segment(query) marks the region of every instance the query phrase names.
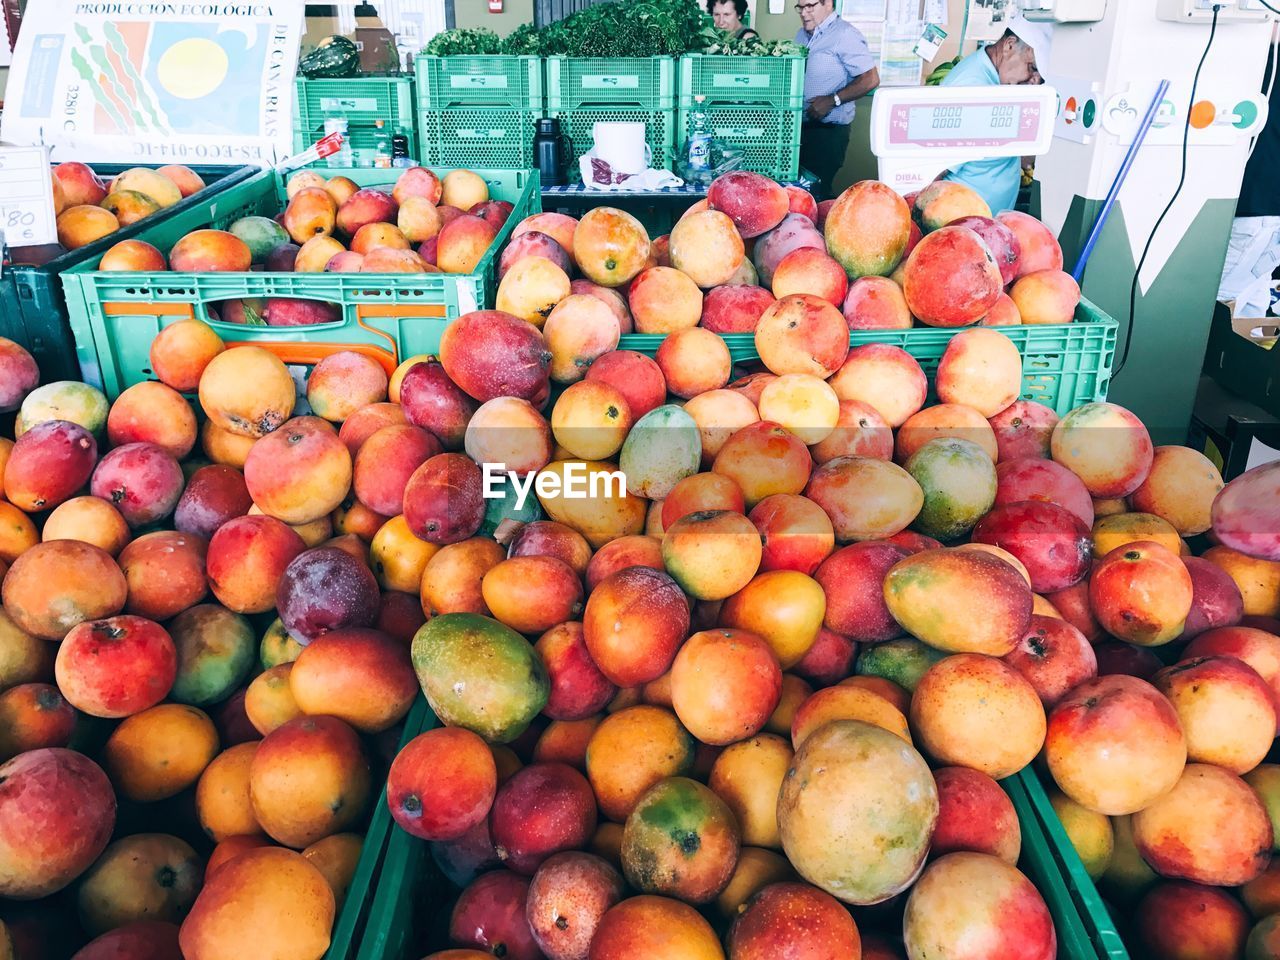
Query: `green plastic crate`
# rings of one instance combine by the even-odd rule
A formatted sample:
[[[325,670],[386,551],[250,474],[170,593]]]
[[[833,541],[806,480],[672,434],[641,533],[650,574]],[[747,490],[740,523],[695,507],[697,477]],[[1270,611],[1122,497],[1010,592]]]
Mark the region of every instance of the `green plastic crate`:
[[[431,950],[414,951],[416,944],[430,940],[443,942],[447,935],[447,922],[446,901],[451,901],[455,890],[445,879],[432,860],[427,842],[411,836],[394,823],[386,806],[384,793],[383,802],[374,815],[376,821],[381,820],[388,837],[363,935],[352,960],[415,960]],[[416,734],[438,726],[438,720],[429,709],[416,719]]]
[[[462,314],[493,304],[498,254],[518,222],[542,208],[537,170],[474,170],[489,183],[491,197],[513,203],[513,212],[472,274],[208,273],[99,273],[96,269],[100,256],[89,258],[62,275],[76,348],[86,380],[102,388],[112,400],[127,387],[150,378],[149,346],[160,329],[185,318],[209,319],[207,305],[223,300],[262,297],[291,297],[331,302],[342,306],[341,321],[298,327],[244,326],[215,321],[211,323],[228,344],[254,344],[272,350],[288,364],[309,367],[333,352],[352,350],[369,355],[390,372],[406,356],[436,352],[445,326]],[[208,227],[223,228],[245,215],[273,216],[284,207],[285,178],[269,169],[137,235],[165,252],[190,231]],[[362,186],[393,183],[402,170],[356,168],[329,172],[347,176]]]
[[[388,810],[385,783],[377,796],[356,868],[341,911],[336,917],[329,948],[322,960],[356,960],[361,944],[377,929],[371,915],[389,841],[395,827]],[[398,750],[423,731],[438,724],[423,695],[419,694],[405,719],[403,733],[399,742]]]
[[[213,166],[193,165],[192,169],[206,181],[206,188],[172,206],[76,250],[64,253],[39,265],[23,262],[23,248],[10,249],[15,261],[0,268],[0,335],[16,342],[32,353],[40,368],[42,382],[81,378],[65,297],[58,277],[61,272],[87,260],[97,261],[109,249],[120,241],[138,236],[145,230],[187,210],[207,204],[210,198],[227,187],[246,180],[260,170],[252,166]],[[91,164],[105,180],[137,164]]]
[[[803,117],[803,107],[778,107],[768,104],[732,104],[728,105],[711,105],[704,107],[709,129],[716,138],[732,149],[742,151],[743,158],[739,169],[755,172],[779,181],[793,181],[798,177]],[[692,123],[693,104],[683,102],[679,111],[677,144],[687,143]]]
[[[422,110],[419,122],[423,145],[422,161],[430,166],[502,169],[528,169],[534,166],[533,145],[538,114],[529,110],[503,107],[481,106]]]
[[[392,825],[365,931],[356,960],[415,960],[447,945],[449,912],[459,891],[441,873],[431,857],[429,844]],[[1100,952],[1095,943],[1092,918],[1081,917],[1071,884],[1064,876],[1052,842],[1046,835],[1027,784],[1035,776],[1025,771],[1001,782],[1018,815],[1022,837],[1019,869],[1031,880],[1043,896],[1053,918],[1061,960],[1098,960],[1102,958],[1128,959],[1112,926],[1109,937],[1110,952]],[[434,717],[420,726],[423,731],[434,725]],[[374,817],[384,816],[389,823],[390,815],[381,810]]]
[[[294,124],[294,150],[301,153],[325,135],[324,125],[327,117],[344,117],[348,124],[348,139],[357,167],[366,160],[372,163],[375,148],[376,120],[383,119],[388,137],[403,133],[409,139],[409,156],[417,157],[418,135],[415,124],[414,79],[409,76],[358,76],[338,79],[311,79],[300,77],[296,80],[297,108]],[[320,160],[317,165],[323,167],[325,160]]]
[[[679,59],[679,95],[682,105],[692,106],[694,96],[703,95],[708,105],[732,103],[771,105],[779,109],[802,109],[804,104],[803,90],[806,59],[804,55],[774,57],[686,54]]]
[[[1034,817],[1039,825],[1036,856],[1057,874],[1060,882],[1051,885],[1055,898],[1067,900],[1061,908],[1065,913],[1068,903],[1079,921],[1072,928],[1073,945],[1067,951],[1060,943],[1060,956],[1095,958],[1099,960],[1129,960],[1129,954],[1107,909],[1064,830],[1035,771],[1029,767],[1001,783],[1019,807],[1019,817]]]
[[[1016,344],[1023,358],[1023,399],[1036,401],[1054,409],[1060,416],[1085,403],[1106,399],[1116,348],[1118,323],[1089,301],[1082,298],[1073,324],[1008,326],[997,328]],[[937,402],[933,389],[934,372],[948,344],[959,329],[918,327],[907,330],[858,331],[849,333],[851,347],[871,343],[886,343],[906,349],[920,364],[930,379],[930,402]],[[744,364],[758,359],[753,334],[724,334],[733,361]],[[655,354],[665,336],[652,334],[625,334],[620,339],[619,348]]]
[[[650,110],[634,107],[586,106],[564,112],[549,114],[559,117],[562,131],[570,143],[568,177],[571,182],[580,180],[579,159],[594,147],[593,129],[596,122],[644,122],[647,128],[646,141],[652,153],[650,167],[671,170],[674,159],[676,119],[675,110]]]
[[[418,103],[421,110],[436,110],[450,107],[486,105],[507,107],[523,111],[541,111],[544,101],[542,60],[535,56],[483,55],[434,56],[420,53],[415,60]]]
[[[648,111],[671,110],[676,107],[675,58],[663,56],[646,58],[579,58],[558,56],[545,58],[546,82],[546,109],[555,112],[571,111],[583,106],[632,106]]]

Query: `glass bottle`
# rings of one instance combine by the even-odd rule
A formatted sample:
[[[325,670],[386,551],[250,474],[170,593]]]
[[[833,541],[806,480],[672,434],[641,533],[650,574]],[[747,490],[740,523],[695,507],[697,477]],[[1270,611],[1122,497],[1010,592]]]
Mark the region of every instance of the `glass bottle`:
[[[708,127],[708,119],[704,109],[705,95],[695,95],[695,105],[690,118],[690,128],[687,152],[687,164],[691,171],[707,171],[711,165],[711,147],[712,135]]]
[[[404,168],[412,166],[415,162],[409,155],[408,136],[403,133],[397,133],[392,139],[392,167]]]

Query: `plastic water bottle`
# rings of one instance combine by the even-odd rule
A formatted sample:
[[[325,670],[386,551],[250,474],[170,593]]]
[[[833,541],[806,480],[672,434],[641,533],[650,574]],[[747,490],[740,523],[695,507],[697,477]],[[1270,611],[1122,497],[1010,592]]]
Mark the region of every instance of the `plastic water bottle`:
[[[343,140],[341,146],[338,151],[330,155],[326,160],[327,166],[333,168],[349,168],[354,166],[353,154],[350,145],[348,129],[348,122],[345,117],[334,115],[328,115],[325,120],[324,129],[326,136],[336,133],[341,133]]]
[[[711,147],[712,135],[708,127],[708,119],[704,109],[705,95],[696,95],[694,109],[691,115],[691,126],[688,143],[687,162],[691,171],[709,170],[711,165]]]

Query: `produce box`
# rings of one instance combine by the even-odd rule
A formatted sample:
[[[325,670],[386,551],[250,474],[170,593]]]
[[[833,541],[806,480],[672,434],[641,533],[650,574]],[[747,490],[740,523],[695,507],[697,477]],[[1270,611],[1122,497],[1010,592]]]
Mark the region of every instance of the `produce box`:
[[[676,106],[675,58],[664,56],[641,58],[584,58],[554,56],[545,58],[546,82],[546,109],[558,113],[573,111],[582,106],[609,107],[633,106],[649,111],[673,110]]]
[[[372,163],[375,147],[376,120],[382,119],[388,136],[403,134],[409,138],[409,156],[418,157],[418,135],[415,123],[414,79],[410,76],[358,76],[341,79],[311,79],[300,77],[296,79],[297,109],[294,124],[294,151],[301,152],[325,136],[325,119],[341,117],[347,119],[349,143],[357,166],[366,161]]]
[[[459,106],[435,109],[421,109],[419,127],[423,146],[420,157],[427,166],[455,167],[484,167],[494,169],[527,169],[534,166],[533,143],[539,111],[503,106]]]
[[[385,783],[373,803],[370,820],[360,858],[342,910],[335,919],[330,947],[323,960],[353,960],[364,955],[363,946],[368,940],[377,938],[383,928],[372,913],[384,869],[385,857],[390,839],[398,832],[389,814],[386,799]],[[398,750],[420,733],[437,725],[437,721],[421,693],[406,717]]]
[[[393,825],[365,928],[366,932],[354,960],[413,960],[446,946],[449,915],[459,890],[442,875],[431,855],[429,845]],[[1092,960],[1128,957],[1112,925],[1106,941],[1112,952],[1102,952],[1096,945],[1094,919],[1080,915],[1074,887],[1064,874],[1053,840],[1047,836],[1033,799],[1034,774],[1025,771],[1001,782],[1018,815],[1022,836],[1022,853],[1018,866],[1041,892],[1052,915],[1058,939],[1058,956],[1064,960]],[[375,816],[391,817],[380,810]]]
[[[728,147],[742,152],[743,158],[739,169],[755,172],[776,180],[792,181],[798,178],[803,107],[778,106],[766,103],[744,104],[708,104],[703,107],[711,133]],[[678,117],[677,143],[686,143],[692,127],[692,115],[696,105],[682,96]],[[733,58],[743,60],[768,58]]]
[[[62,276],[77,352],[86,381],[99,386],[112,400],[128,386],[151,378],[149,348],[161,328],[185,318],[209,320],[208,305],[227,299],[285,297],[324,301],[341,306],[341,321],[292,327],[250,326],[211,321],[227,344],[253,343],[273,351],[288,364],[313,365],[328,354],[352,349],[375,357],[389,372],[408,355],[436,352],[444,327],[458,316],[493,303],[498,253],[520,220],[541,209],[538,173],[530,170],[474,170],[489,183],[491,197],[513,203],[513,212],[472,274],[249,273],[99,273],[96,269],[101,254],[87,258]],[[136,235],[166,252],[185,234],[201,228],[223,228],[246,215],[274,216],[285,204],[285,177],[269,169]],[[395,182],[402,169],[357,169],[327,171],[348,176],[362,187]]]
[[[802,55],[788,56],[745,56],[686,54],[679,59],[679,95],[682,107],[692,107],[696,95],[704,95],[708,105],[727,104],[753,104],[770,105],[781,111],[804,108],[803,89],[806,58]]]
[[[12,264],[6,264],[0,272],[0,335],[22,345],[31,352],[40,366],[42,381],[78,379],[80,374],[67,306],[58,275],[73,266],[88,261],[97,262],[109,248],[119,241],[139,236],[142,232],[192,210],[207,207],[214,196],[233,185],[243,182],[259,171],[253,166],[192,166],[193,170],[209,185],[205,189],[135,224],[122,228],[109,236],[40,264],[24,263],[21,248]],[[129,169],[130,164],[92,164],[95,171],[105,179]]]
[[[1084,298],[1077,307],[1075,323],[1062,325],[1010,326],[998,328],[1017,345],[1023,358],[1023,399],[1034,400],[1054,409],[1060,416],[1082,404],[1106,398],[1115,353],[1118,323]],[[948,344],[958,330],[924,327],[907,330],[851,331],[850,346],[872,343],[886,343],[901,347],[915,357],[931,380],[930,404],[937,402],[932,390],[933,375]],[[734,362],[745,364],[758,359],[753,334],[722,334]],[[619,348],[655,354],[665,336],[650,334],[629,334],[621,336]]]
[[[1027,822],[1033,818],[1040,828],[1031,840],[1036,852],[1029,854],[1042,863],[1042,870],[1056,874],[1057,883],[1042,884],[1032,875],[1053,912],[1056,924],[1060,912],[1072,914],[1076,922],[1065,930],[1059,925],[1059,957],[1087,957],[1102,960],[1128,960],[1129,954],[1107,909],[1051,805],[1047,793],[1034,770],[1029,767],[1001,783],[1013,799],[1023,827],[1024,860],[1029,856]]]
[[[1233,317],[1230,305],[1217,303],[1211,326],[1204,369],[1207,374],[1227,389],[1259,406],[1272,415],[1280,416],[1280,350],[1275,346],[1280,340],[1280,319],[1269,317],[1261,318]]]
[[[541,58],[533,56],[485,55],[462,55],[438,56],[419,54],[415,61],[418,107],[422,113],[460,106],[475,106],[506,107],[514,110],[538,113],[544,106],[543,69]]]

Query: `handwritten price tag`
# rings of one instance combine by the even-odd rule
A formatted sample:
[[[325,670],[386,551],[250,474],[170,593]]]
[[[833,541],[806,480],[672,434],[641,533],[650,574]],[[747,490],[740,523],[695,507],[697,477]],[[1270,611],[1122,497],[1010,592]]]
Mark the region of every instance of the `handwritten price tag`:
[[[0,146],[0,231],[7,246],[27,246],[57,242],[57,235],[48,151],[46,147]]]

